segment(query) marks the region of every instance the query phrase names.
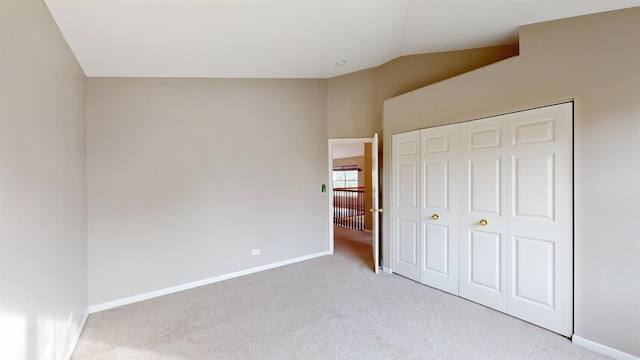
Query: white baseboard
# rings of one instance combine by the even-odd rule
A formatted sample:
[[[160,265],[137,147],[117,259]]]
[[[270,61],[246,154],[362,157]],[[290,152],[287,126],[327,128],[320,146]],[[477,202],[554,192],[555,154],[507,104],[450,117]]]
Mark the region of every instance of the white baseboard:
[[[70,360],[75,350],[78,343],[83,330],[86,324],[89,314],[89,310],[87,309],[84,314],[82,319],[71,342],[68,349],[67,353],[64,359],[66,360]]]
[[[327,255],[331,255],[331,251],[326,251],[278,262],[235,272],[197,281],[175,286],[150,292],[120,299],[89,306],[88,312],[90,314],[133,303],[194,288],[234,278],[287,265]]]
[[[386,267],[382,267],[383,272],[391,274],[393,274],[393,273],[392,269]]]
[[[640,358],[638,357],[604,345],[581,337],[573,334],[572,338],[572,342],[577,345],[585,348],[600,354],[619,360],[640,360]]]

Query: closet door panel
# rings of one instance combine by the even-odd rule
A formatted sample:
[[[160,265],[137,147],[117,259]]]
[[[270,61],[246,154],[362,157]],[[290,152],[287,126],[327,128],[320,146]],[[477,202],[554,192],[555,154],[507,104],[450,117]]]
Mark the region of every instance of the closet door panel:
[[[469,189],[468,208],[470,212],[490,214],[500,216],[502,212],[502,183],[501,179],[503,170],[502,157],[490,157],[492,158],[468,159],[468,175]]]
[[[393,169],[392,188],[393,193],[392,216],[392,262],[393,272],[416,281],[420,281],[420,256],[421,252],[420,205],[421,192],[420,179],[420,130],[411,132],[393,135],[392,140],[393,151],[392,162]]]
[[[555,206],[554,202],[555,194],[554,190],[555,168],[555,155],[546,151],[541,154],[531,154],[527,156],[513,156],[510,175],[512,176],[512,216],[522,218],[541,219],[554,220]]]
[[[458,125],[449,125],[421,130],[421,185],[422,189],[421,208],[422,240],[421,273],[421,282],[432,287],[457,295],[458,291],[458,199],[457,195],[458,183]]]
[[[425,234],[425,245],[424,249],[425,255],[425,261],[424,268],[429,271],[438,273],[447,277],[450,273],[449,262],[449,256],[450,238],[448,232],[449,227],[445,226],[425,224],[423,230]]]
[[[474,285],[496,293],[502,293],[502,263],[501,259],[502,255],[502,235],[499,233],[495,233],[480,231],[469,231],[468,245],[469,249],[468,265],[469,269],[469,282]]]
[[[460,237],[464,239],[460,244],[460,296],[506,313],[506,167],[505,163],[506,155],[505,143],[507,135],[504,117],[496,117],[460,124],[460,204],[459,229]]]
[[[509,115],[509,132],[512,136],[508,148],[510,159],[508,166],[509,197],[508,244],[508,310],[509,314],[567,336],[572,335],[573,293],[573,267],[572,149],[572,104],[562,104]]]
[[[416,222],[414,221],[402,219],[398,219],[397,223],[398,243],[398,251],[397,255],[398,265],[405,265],[413,268],[418,266],[417,248],[418,244],[418,227]]]
[[[554,265],[556,256],[553,242],[545,240],[514,236],[512,239],[513,258],[512,256],[513,266],[511,275],[513,283],[512,295],[514,299],[531,303],[550,309],[555,308],[555,289],[554,284],[555,272]]]

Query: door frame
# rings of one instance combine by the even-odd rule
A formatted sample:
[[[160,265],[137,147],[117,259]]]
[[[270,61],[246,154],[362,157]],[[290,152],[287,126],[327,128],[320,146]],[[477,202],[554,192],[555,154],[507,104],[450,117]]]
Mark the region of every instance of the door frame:
[[[334,233],[333,188],[333,146],[337,144],[362,144],[369,143],[373,144],[378,141],[378,134],[376,133],[372,138],[348,138],[328,139],[328,183],[327,190],[329,194],[328,210],[329,214],[329,235],[328,239],[329,245],[329,253],[334,255]],[[380,267],[379,256],[380,231],[375,232],[375,214],[372,218],[374,230],[372,233],[372,239],[374,272],[377,273]],[[378,185],[380,182],[380,178],[379,163],[375,165],[372,162],[372,166],[378,168],[377,175],[377,179],[373,179]],[[378,202],[379,204],[380,191],[379,186],[374,186],[372,182],[372,192],[377,189],[377,194]],[[378,154],[373,152],[376,150],[372,145],[372,153],[371,155],[373,160],[378,160]]]

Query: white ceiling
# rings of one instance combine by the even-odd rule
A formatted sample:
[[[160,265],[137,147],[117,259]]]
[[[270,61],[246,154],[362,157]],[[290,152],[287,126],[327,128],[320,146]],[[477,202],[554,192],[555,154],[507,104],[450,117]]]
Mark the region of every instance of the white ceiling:
[[[376,66],[403,55],[457,50],[513,43],[517,43],[517,28],[522,25],[543,21],[640,5],[640,0],[44,0],[87,76],[94,77],[204,77],[227,78],[327,78]],[[342,59],[348,62],[340,68],[334,64]]]

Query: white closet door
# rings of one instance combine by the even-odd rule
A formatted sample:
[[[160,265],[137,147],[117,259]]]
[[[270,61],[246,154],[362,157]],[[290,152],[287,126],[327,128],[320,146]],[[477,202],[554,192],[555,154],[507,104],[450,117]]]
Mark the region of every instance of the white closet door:
[[[504,116],[497,117],[464,123],[460,125],[460,222],[459,235],[460,257],[459,261],[460,279],[459,288],[460,296],[503,312],[507,311],[506,290],[506,179],[506,150],[505,141],[507,135]]]
[[[563,104],[508,115],[508,130],[510,135],[508,173],[509,188],[508,253],[508,293],[507,306],[509,314],[567,336],[572,335],[572,277],[573,240],[572,225],[572,104]]]
[[[394,272],[425,284],[463,297],[530,322],[569,337],[573,331],[573,172],[572,150],[573,104],[569,103],[499,116],[460,124],[427,129],[393,136],[392,216],[393,266]]]
[[[421,282],[429,286],[457,295],[458,291],[458,157],[458,125],[449,125],[426,129],[421,131],[421,224]]]
[[[393,200],[392,209],[392,240],[393,248],[392,252],[393,272],[416,281],[420,281],[420,267],[419,263],[420,249],[420,188],[419,184],[420,170],[420,131],[392,135],[392,172],[393,176],[392,183]]]

